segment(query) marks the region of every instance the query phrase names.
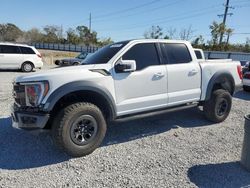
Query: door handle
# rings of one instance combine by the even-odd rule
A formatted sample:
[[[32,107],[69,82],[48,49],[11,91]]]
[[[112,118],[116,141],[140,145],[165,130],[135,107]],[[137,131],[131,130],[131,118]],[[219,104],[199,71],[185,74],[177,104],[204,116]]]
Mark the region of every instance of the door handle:
[[[198,71],[194,69],[190,71],[189,74],[190,75],[194,75],[198,73]]]
[[[160,72],[156,73],[155,72],[154,76],[159,78],[164,76],[164,74]]]

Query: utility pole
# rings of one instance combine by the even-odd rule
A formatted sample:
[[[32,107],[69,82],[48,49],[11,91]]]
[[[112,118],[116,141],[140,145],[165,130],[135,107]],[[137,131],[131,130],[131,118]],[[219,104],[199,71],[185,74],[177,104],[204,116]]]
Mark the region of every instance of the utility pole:
[[[226,26],[226,22],[227,16],[228,15],[232,16],[234,14],[232,13],[228,13],[228,9],[230,8],[233,9],[233,7],[230,7],[229,4],[229,0],[226,0],[226,2],[224,14],[218,15],[220,17],[224,16],[223,17],[223,26]],[[220,43],[221,45],[223,38],[224,32],[222,31],[220,35],[219,45]]]
[[[89,30],[91,34],[91,27],[92,21],[91,14],[90,12],[89,19]]]

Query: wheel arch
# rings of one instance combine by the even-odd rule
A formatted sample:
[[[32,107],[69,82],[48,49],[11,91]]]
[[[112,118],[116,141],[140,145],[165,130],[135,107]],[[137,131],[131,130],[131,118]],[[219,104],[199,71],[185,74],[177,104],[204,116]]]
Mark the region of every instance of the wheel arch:
[[[20,68],[22,68],[22,66],[26,63],[30,63],[33,67],[34,69],[35,67],[35,66],[33,62],[29,60],[26,60],[22,62]]]
[[[62,105],[66,105],[67,103],[80,102],[90,102],[98,106],[107,118],[113,120],[116,116],[116,112],[115,103],[113,98],[110,92],[105,88],[94,83],[86,81],[75,81],[77,82],[72,82],[64,85],[55,90],[48,98],[44,107],[44,110],[53,113],[62,103]]]
[[[232,96],[235,90],[235,82],[233,77],[231,73],[226,71],[219,71],[215,73],[210,80],[207,87],[205,100],[209,100],[211,98],[213,91],[217,90],[218,89],[222,89],[227,90]]]

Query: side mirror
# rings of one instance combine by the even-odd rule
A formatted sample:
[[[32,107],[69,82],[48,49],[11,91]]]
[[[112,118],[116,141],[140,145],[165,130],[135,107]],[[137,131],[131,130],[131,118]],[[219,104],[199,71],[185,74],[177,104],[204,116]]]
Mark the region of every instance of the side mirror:
[[[136,61],[134,60],[124,60],[120,59],[115,66],[115,70],[117,73],[126,72],[132,72],[136,70]]]

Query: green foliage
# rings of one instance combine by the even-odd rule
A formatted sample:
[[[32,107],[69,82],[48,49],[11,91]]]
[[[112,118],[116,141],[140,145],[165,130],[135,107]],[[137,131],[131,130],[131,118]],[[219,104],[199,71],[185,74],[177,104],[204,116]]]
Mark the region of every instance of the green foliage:
[[[163,31],[162,31],[163,29],[159,26],[152,26],[149,30],[144,33],[144,37],[147,39],[162,39],[162,38],[166,39],[170,38],[166,35],[166,36],[163,35]]]
[[[109,37],[110,38],[106,38],[98,41],[98,46],[103,46],[108,45],[113,43],[112,39]]]
[[[70,28],[66,31],[67,36],[67,40],[66,38],[67,43],[71,44],[75,44],[75,45],[80,43],[80,39],[78,35],[74,29]]]
[[[97,33],[95,31],[91,32],[88,27],[84,26],[77,26],[76,31],[78,32],[80,39],[81,42],[88,46],[91,45],[97,44]]]
[[[33,28],[27,31],[23,31],[15,25],[10,23],[6,23],[8,24],[0,24],[0,41],[19,42],[24,42],[28,43],[33,42],[56,43],[64,43],[80,45],[79,44],[90,46],[88,45],[99,46],[100,46],[112,43],[113,42],[111,38],[100,40],[97,37],[97,32],[88,30],[88,27],[82,25],[75,28],[70,28],[66,31],[64,36],[63,29],[61,26],[51,25],[46,25],[41,31],[37,28]]]
[[[9,23],[5,24],[0,24],[0,41],[6,41],[15,42],[18,38],[22,36],[23,33],[16,25]]]
[[[31,29],[26,32],[24,32],[24,37],[26,42],[42,42],[43,40],[44,35],[42,34],[40,30],[36,28],[33,28]]]

